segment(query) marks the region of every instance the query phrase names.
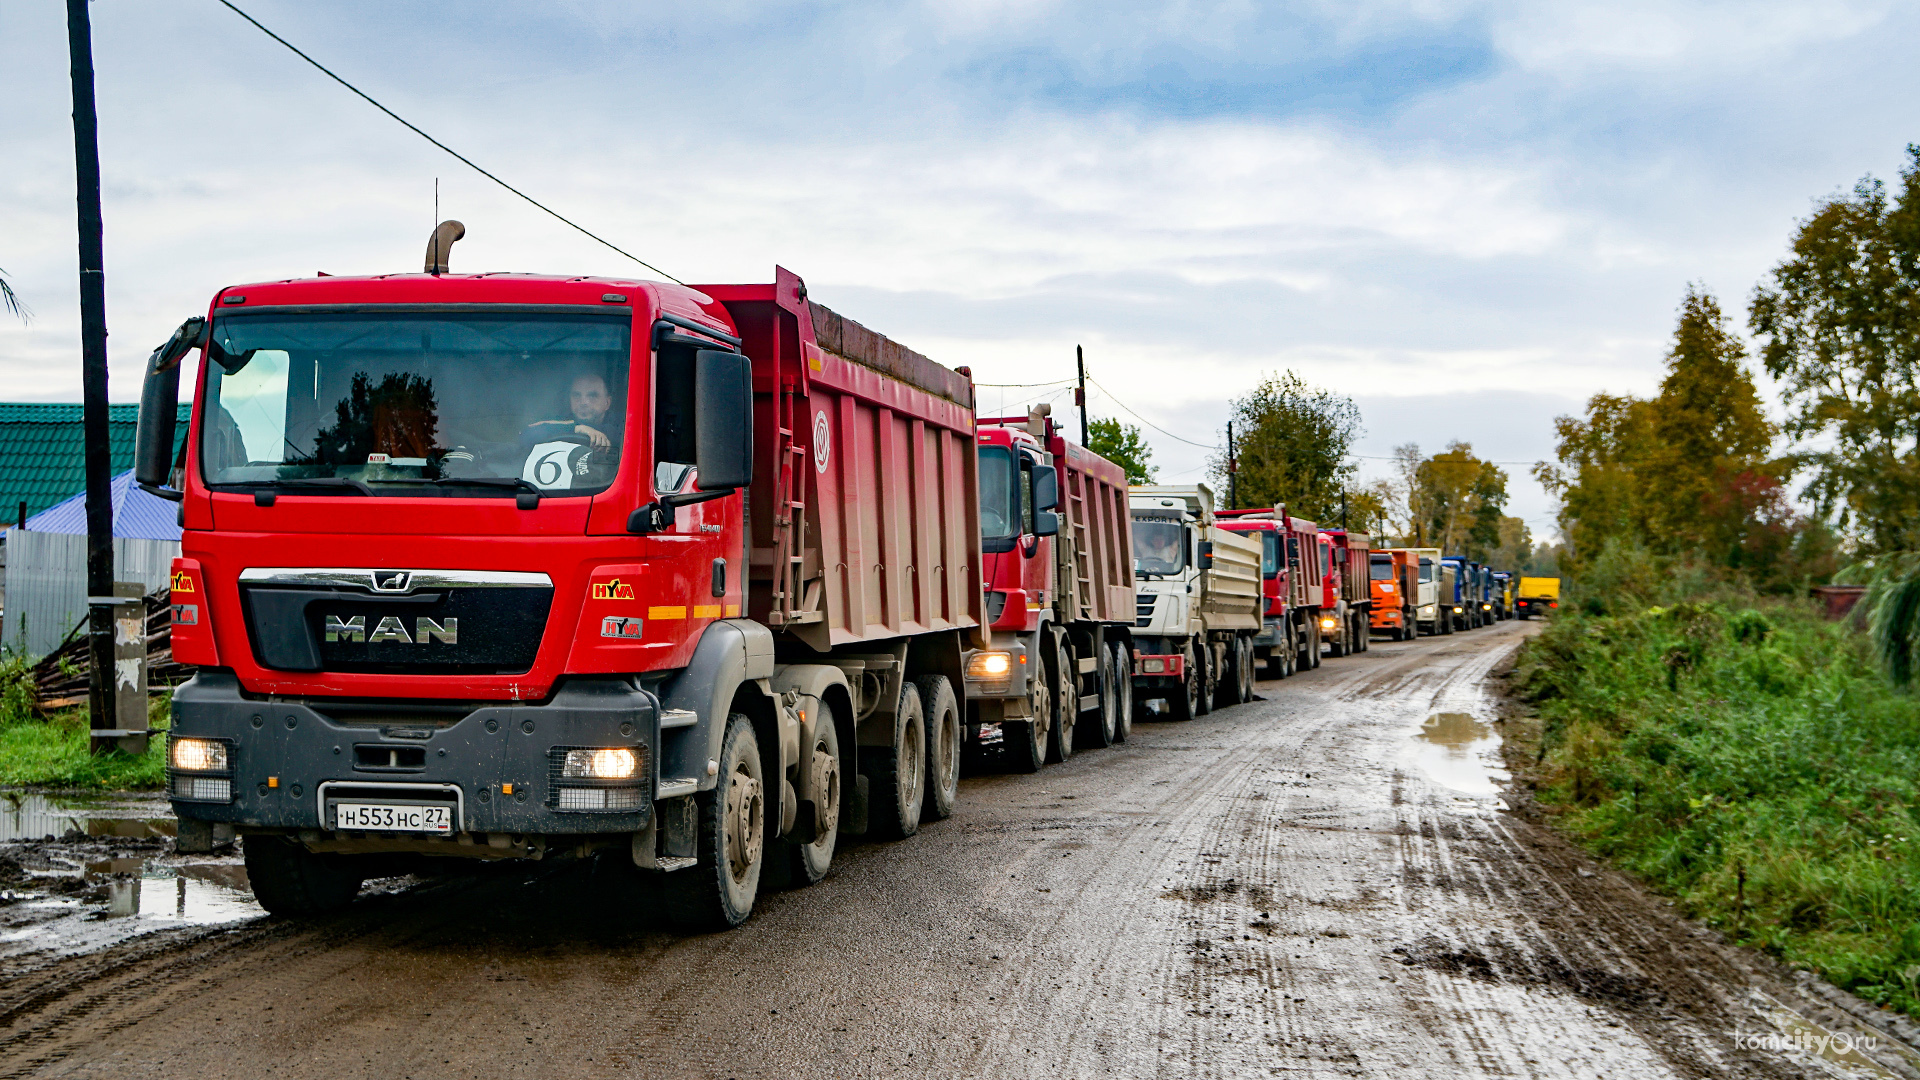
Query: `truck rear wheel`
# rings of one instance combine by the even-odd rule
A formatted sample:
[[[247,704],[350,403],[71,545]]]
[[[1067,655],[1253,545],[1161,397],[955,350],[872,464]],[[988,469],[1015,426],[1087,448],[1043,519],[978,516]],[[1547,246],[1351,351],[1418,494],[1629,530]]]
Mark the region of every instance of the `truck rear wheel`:
[[[865,748],[873,762],[870,772],[869,831],[877,839],[901,839],[914,835],[919,827],[925,795],[927,756],[926,716],[919,689],[912,681],[903,680],[899,698],[896,704],[893,740],[890,746]]]
[[[1055,719],[1047,745],[1048,761],[1057,763],[1063,762],[1072,756],[1075,746],[1075,732],[1080,714],[1077,669],[1073,661],[1073,655],[1064,640],[1056,641],[1048,673],[1054,681]]]
[[[922,814],[930,820],[944,820],[952,814],[956,803],[963,735],[959,708],[949,680],[944,675],[922,675],[917,681],[925,713],[927,734],[926,803]]]
[[[1094,711],[1082,715],[1077,740],[1086,749],[1096,749],[1106,747],[1117,741],[1117,696],[1111,650],[1097,645],[1094,653],[1096,692],[1100,703]]]
[[[816,723],[811,753],[801,753],[801,767],[813,772],[814,806],[817,839],[810,841],[775,840],[769,856],[762,883],[779,887],[801,887],[815,883],[825,876],[831,865],[837,844],[844,762],[839,749],[837,729],[830,716],[824,716]],[[774,885],[772,878],[782,878]]]
[[[272,915],[284,917],[311,917],[344,907],[355,900],[363,879],[359,870],[344,856],[314,854],[293,840],[271,835],[246,836],[242,843],[248,881],[257,900]]]
[[[743,713],[730,714],[719,757],[719,780],[713,790],[696,794],[698,862],[694,867],[667,874],[662,881],[662,901],[668,920],[684,931],[698,932],[726,930],[743,923],[752,913],[765,860],[765,782],[760,752],[751,722]]]
[[[1127,642],[1121,641],[1112,644],[1110,649],[1115,677],[1116,714],[1115,742],[1124,742],[1130,735],[1135,713],[1131,668],[1131,659]]]

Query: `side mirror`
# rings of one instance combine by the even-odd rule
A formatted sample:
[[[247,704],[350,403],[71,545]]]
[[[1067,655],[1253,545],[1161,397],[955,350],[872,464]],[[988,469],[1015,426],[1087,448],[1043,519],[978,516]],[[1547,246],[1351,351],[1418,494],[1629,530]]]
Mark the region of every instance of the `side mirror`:
[[[173,465],[180,377],[180,360],[189,350],[206,345],[206,320],[195,316],[185,321],[170,338],[150,355],[144,380],[136,434],[135,481],[145,491],[177,502],[184,493],[165,487]]]
[[[739,353],[719,350],[698,350],[695,355],[695,441],[698,487],[701,491],[734,490],[750,485],[753,472],[751,363],[747,357]]]
[[[1032,469],[1033,496],[1035,509],[1041,511],[1052,510],[1059,505],[1057,469],[1053,466],[1035,465]],[[1052,533],[1042,533],[1039,535],[1052,535]]]
[[[1212,541],[1199,541],[1198,546],[1198,553],[1197,568],[1201,570],[1208,570],[1212,568],[1214,560],[1214,545]]]
[[[1037,537],[1044,537],[1057,535],[1060,527],[1060,519],[1058,514],[1050,510],[1036,510],[1034,532]]]

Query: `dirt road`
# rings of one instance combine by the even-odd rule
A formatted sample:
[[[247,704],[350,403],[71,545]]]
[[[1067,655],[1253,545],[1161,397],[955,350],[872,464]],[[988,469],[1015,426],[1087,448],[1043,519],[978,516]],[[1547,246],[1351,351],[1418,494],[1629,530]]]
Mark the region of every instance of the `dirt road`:
[[[0,1076],[360,1077],[643,1076],[647,1077],[1476,1076],[1663,1077],[1911,1074],[1887,1045],[1851,1064],[1813,1021],[1823,1007],[1672,916],[1665,907],[1503,808],[1493,782],[1486,674],[1532,625],[1512,622],[1467,634],[1375,648],[1259,691],[1268,699],[1182,724],[1142,724],[1130,742],[1033,775],[968,779],[958,815],[901,844],[854,846],[819,886],[763,898],[759,915],[735,933],[682,939],[658,931],[647,911],[578,864],[534,878],[462,877],[361,900],[347,915],[306,927],[256,919],[230,928],[153,935],[81,957],[9,960],[0,972]]]

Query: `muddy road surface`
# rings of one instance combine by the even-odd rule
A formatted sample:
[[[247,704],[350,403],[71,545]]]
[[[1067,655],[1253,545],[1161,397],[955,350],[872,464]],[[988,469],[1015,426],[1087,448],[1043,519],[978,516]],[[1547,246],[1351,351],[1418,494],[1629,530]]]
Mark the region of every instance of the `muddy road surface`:
[[[1258,690],[1266,699],[1182,724],[1142,723],[1129,742],[1029,776],[989,775],[965,780],[960,812],[903,843],[852,845],[820,885],[764,897],[755,919],[733,933],[683,938],[666,933],[616,874],[589,864],[421,881],[364,898],[342,916],[304,925],[255,917],[219,926],[163,930],[80,953],[18,952],[0,958],[0,1076],[356,1077],[1441,1076],[1639,1077],[1913,1075],[1901,1048],[1853,1026],[1839,1012],[1674,917],[1667,908],[1503,807],[1487,675],[1534,624],[1508,623],[1462,635],[1387,645]]]

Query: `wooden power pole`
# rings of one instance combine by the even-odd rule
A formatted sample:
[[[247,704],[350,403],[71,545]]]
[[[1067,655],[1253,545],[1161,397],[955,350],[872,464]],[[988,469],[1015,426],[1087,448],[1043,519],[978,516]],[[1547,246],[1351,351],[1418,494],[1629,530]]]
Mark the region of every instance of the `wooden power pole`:
[[[111,751],[118,740],[101,732],[119,729],[115,696],[114,581],[108,399],[107,335],[105,314],[103,237],[97,123],[88,0],[67,0],[75,147],[83,380],[83,417],[87,535],[87,584],[90,672],[91,750],[97,754]]]

